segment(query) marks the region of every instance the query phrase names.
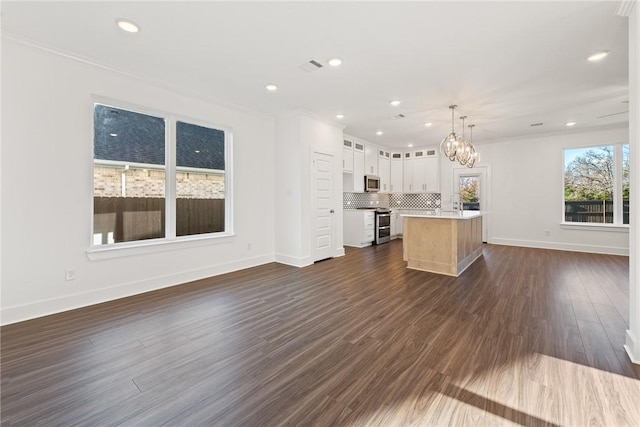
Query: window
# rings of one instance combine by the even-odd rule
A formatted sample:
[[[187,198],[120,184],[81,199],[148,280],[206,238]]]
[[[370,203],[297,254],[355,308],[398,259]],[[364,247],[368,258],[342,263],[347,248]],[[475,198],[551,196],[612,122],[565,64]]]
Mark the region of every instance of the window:
[[[564,221],[568,223],[595,223],[620,225],[629,223],[629,144],[616,144],[611,145],[564,150]]]
[[[228,131],[179,120],[168,114],[156,113],[146,114],[95,102],[94,106],[93,213],[93,246],[98,246],[155,239],[171,240],[187,236],[228,232],[229,207],[228,202],[229,177],[227,165],[229,146]]]
[[[480,210],[480,176],[477,175],[459,176],[459,187],[460,201],[463,210]]]

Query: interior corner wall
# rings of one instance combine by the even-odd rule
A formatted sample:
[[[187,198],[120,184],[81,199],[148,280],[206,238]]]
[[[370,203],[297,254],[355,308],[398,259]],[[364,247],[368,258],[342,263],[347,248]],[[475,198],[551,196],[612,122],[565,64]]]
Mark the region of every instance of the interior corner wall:
[[[342,128],[323,121],[305,112],[293,112],[278,118],[276,122],[276,215],[275,257],[276,261],[290,265],[303,267],[314,263],[312,227],[311,160],[314,151],[334,156],[334,233],[334,256],[344,255],[342,219]]]
[[[304,258],[303,251],[302,223],[302,185],[301,157],[303,152],[303,147],[300,134],[300,120],[298,116],[289,115],[276,119],[275,154],[275,258],[280,263],[296,266],[308,265],[310,262]]]
[[[628,127],[622,126],[614,129],[587,130],[560,135],[523,138],[501,142],[475,144],[481,156],[478,166],[489,166],[491,174],[490,181],[490,212],[487,218],[490,222],[488,243],[587,252],[627,255],[629,250],[629,235],[627,231],[596,228],[592,230],[562,228],[563,212],[563,149],[629,142]],[[453,164],[445,159],[441,164],[441,188],[443,200],[453,193]]]
[[[274,151],[275,123],[272,118],[220,105],[111,70],[2,37],[2,197],[1,218],[2,222],[1,323],[6,324],[119,298],[272,261],[274,257]],[[89,260],[86,253],[91,241],[92,181],[92,94],[229,127],[233,135],[233,209],[234,237],[168,247],[166,251],[94,261]],[[75,270],[76,280],[65,282],[65,270]]]

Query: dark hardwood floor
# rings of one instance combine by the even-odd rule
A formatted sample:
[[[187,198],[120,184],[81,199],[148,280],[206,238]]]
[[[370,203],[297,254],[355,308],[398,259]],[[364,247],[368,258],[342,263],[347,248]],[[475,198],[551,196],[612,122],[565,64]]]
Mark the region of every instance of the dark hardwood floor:
[[[640,426],[640,367],[631,364],[622,346],[628,318],[628,257],[485,245],[484,256],[457,279],[404,268],[401,240],[386,245],[348,250],[346,257],[324,261],[303,269],[271,264],[1,328],[1,420],[3,426],[88,426],[101,425],[160,426],[265,426],[552,425],[573,426],[599,425]]]

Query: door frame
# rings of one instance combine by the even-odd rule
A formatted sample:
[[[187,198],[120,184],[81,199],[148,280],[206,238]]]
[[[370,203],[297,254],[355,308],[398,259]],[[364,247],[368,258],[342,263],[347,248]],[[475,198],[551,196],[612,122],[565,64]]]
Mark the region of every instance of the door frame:
[[[320,151],[312,150],[310,162],[311,172],[310,186],[311,210],[310,226],[311,246],[311,261],[312,263],[329,258],[323,257],[318,259],[317,240],[317,222],[316,218],[317,204],[317,195],[315,190],[316,174],[316,169],[314,164],[317,155],[327,156],[331,158],[331,182],[332,180],[331,196],[332,212],[330,216],[330,228],[331,226],[330,236],[331,258],[336,256],[335,244],[336,242],[336,196],[335,191],[336,181],[335,177],[336,157],[333,153],[329,153]]]
[[[489,213],[491,209],[491,171],[489,165],[483,165],[472,168],[464,167],[453,168],[453,189],[452,193],[459,194],[459,178],[465,176],[480,176],[480,210]],[[482,240],[485,244],[490,240],[491,222],[491,214],[487,214],[483,216],[483,233]]]

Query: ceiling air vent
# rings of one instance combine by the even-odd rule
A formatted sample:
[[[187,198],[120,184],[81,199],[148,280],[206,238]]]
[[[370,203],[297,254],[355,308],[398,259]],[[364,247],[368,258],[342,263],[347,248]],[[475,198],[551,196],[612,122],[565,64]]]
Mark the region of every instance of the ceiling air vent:
[[[541,126],[544,124],[541,122],[537,122],[539,123],[533,123],[529,125],[532,127]]]
[[[319,69],[323,67],[324,66],[320,63],[314,60],[311,60],[307,62],[300,65],[299,68],[306,72],[311,72]]]
[[[407,117],[403,114],[396,114],[398,115],[394,115],[390,117],[395,120],[397,119],[401,119]]]

